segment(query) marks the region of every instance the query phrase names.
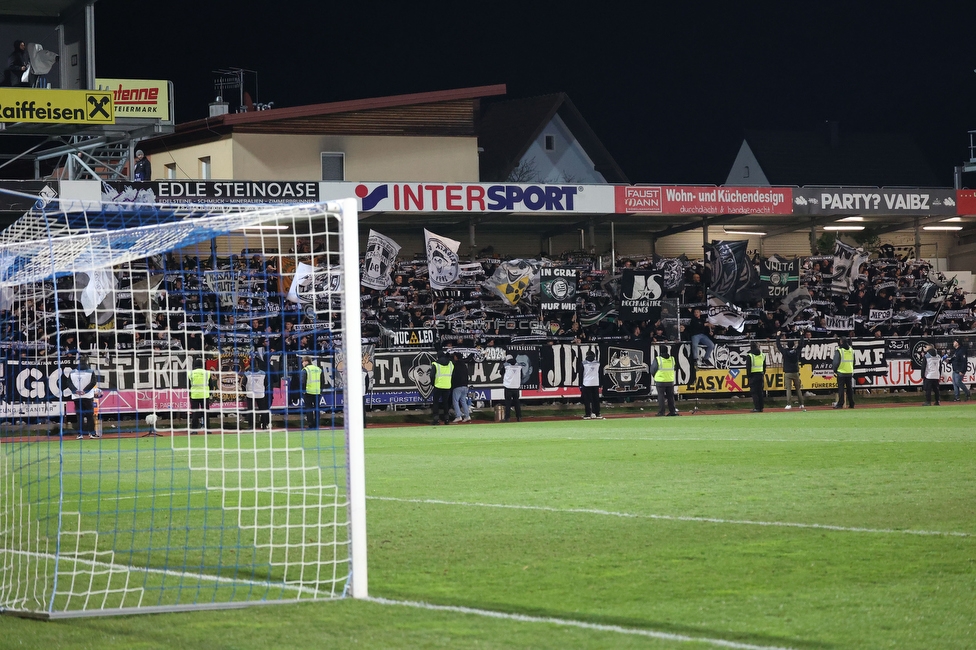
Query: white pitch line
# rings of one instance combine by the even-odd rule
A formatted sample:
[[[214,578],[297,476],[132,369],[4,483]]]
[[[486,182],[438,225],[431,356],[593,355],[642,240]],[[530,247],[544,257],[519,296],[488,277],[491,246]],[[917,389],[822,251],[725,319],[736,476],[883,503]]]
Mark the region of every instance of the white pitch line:
[[[566,440],[587,441],[661,441],[690,442],[759,442],[764,443],[768,442],[775,443],[853,443],[876,444],[927,443],[972,443],[976,441],[970,439],[948,440],[933,440],[929,439],[921,440],[910,439],[906,440],[879,440],[857,439],[802,439],[798,438],[784,439],[756,438],[717,438],[695,437],[647,437],[643,436],[627,437],[567,437]]]
[[[440,505],[523,510],[540,511],[558,513],[589,514],[623,518],[742,525],[825,530],[840,532],[871,533],[878,534],[902,534],[922,536],[972,537],[972,533],[949,531],[942,531],[885,529],[790,522],[763,521],[652,514],[637,514],[585,508],[559,508],[544,506],[538,506],[451,501],[434,499],[416,499],[378,496],[366,496],[372,500]]]
[[[196,579],[234,585],[244,584],[253,586],[287,590],[318,595],[324,593],[312,588],[284,583],[261,582],[253,580],[232,578],[216,575],[198,574],[182,571],[110,563],[62,554],[58,556],[54,554],[0,548],[0,554],[6,553],[34,558],[67,562],[72,562],[98,568],[102,568],[130,572],[140,572],[171,577]]]
[[[645,629],[593,623],[568,619],[531,616],[457,606],[436,605],[422,602],[392,600],[383,598],[370,597],[365,600],[380,604],[402,606],[421,609],[474,615],[491,618],[530,623],[540,623],[570,627],[596,631],[647,637],[662,640],[678,642],[698,643],[739,650],[792,650],[781,646],[764,646],[706,637],[697,637]]]

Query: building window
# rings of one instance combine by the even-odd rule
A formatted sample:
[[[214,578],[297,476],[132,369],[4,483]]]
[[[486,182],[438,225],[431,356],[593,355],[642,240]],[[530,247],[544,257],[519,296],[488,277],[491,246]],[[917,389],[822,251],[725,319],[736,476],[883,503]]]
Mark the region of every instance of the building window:
[[[210,156],[199,158],[199,178],[201,179],[208,180],[212,178],[212,170],[211,157]]]
[[[747,165],[745,166],[744,167],[744,172],[743,177],[745,178],[749,178],[750,176],[750,169],[748,165]]]
[[[323,152],[321,155],[321,181],[344,181],[344,153],[329,153]]]
[[[164,165],[166,172],[166,179],[176,179],[176,163],[169,163]]]
[[[555,135],[545,135],[544,138],[545,146],[545,150],[550,151],[554,151],[555,147]]]

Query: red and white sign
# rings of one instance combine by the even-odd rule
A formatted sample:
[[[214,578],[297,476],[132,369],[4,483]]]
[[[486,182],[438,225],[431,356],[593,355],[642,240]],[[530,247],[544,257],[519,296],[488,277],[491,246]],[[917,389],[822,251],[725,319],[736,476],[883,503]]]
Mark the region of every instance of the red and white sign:
[[[697,186],[616,186],[615,191],[615,213],[640,213],[682,215],[764,214],[781,215],[792,215],[792,187],[720,187]]]

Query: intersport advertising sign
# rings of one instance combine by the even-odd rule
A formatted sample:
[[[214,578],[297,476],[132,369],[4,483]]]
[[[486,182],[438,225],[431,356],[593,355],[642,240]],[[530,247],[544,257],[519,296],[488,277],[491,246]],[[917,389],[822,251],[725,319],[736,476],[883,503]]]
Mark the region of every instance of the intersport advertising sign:
[[[614,198],[613,186],[562,184],[468,183],[401,182],[372,183],[322,182],[320,186],[320,200],[335,200],[354,196],[358,199],[360,212],[426,213],[441,212],[477,213],[492,212],[537,213],[613,213]]]

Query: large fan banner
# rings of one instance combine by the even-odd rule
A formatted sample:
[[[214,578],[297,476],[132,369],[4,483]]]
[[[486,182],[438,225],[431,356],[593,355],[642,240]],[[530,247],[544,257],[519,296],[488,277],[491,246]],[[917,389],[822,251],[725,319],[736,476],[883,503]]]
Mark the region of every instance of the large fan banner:
[[[492,276],[487,279],[488,286],[492,292],[510,305],[514,306],[520,302],[530,290],[532,285],[532,278],[535,272],[535,267],[528,261],[521,258],[503,262],[496,268]]]
[[[459,276],[459,260],[457,252],[461,242],[435,234],[425,229],[425,238],[430,287],[435,290],[441,290],[452,284]]]
[[[861,249],[856,249],[838,240],[835,243],[833,263],[833,274],[831,282],[831,289],[832,293],[841,295],[846,294],[853,290],[857,280],[860,276],[859,271],[861,265],[868,261],[868,255]]]
[[[577,271],[574,269],[546,267],[540,269],[540,300],[542,312],[576,311],[576,297],[578,286]]]
[[[619,314],[622,320],[642,320],[656,321],[660,318],[664,286],[663,276],[660,272],[629,269],[623,269],[620,285],[621,295]]]
[[[761,261],[760,279],[764,288],[763,295],[767,298],[783,298],[799,287],[799,259],[795,257],[791,259],[785,259],[774,255]]]
[[[600,352],[602,363],[602,383],[604,396],[616,396],[620,397],[648,395],[651,387],[650,366],[650,348],[648,344],[623,342],[601,344]]]
[[[400,247],[394,240],[370,229],[367,242],[365,256],[363,265],[361,282],[363,286],[374,289],[381,290],[388,288],[392,283],[391,271]]]
[[[747,241],[715,241],[705,247],[707,268],[709,272],[709,293],[717,295],[727,302],[748,300],[752,291],[759,283],[758,273],[747,255]]]

